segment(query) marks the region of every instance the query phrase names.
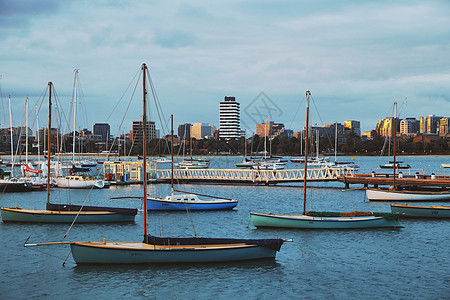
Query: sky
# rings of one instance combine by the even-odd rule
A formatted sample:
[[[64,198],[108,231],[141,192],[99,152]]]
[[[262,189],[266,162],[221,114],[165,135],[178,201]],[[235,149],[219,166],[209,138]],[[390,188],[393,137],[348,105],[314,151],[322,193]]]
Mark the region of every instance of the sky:
[[[450,117],[450,1],[282,1],[127,1],[114,0],[92,1],[22,0],[0,0],[0,127],[9,127],[8,96],[12,104],[13,126],[24,124],[25,97],[29,97],[29,116],[35,116],[34,106],[43,101],[43,94],[49,81],[53,82],[60,105],[69,120],[75,69],[79,70],[77,128],[88,128],[95,123],[111,123],[111,133],[131,130],[131,120],[139,120],[142,107],[139,87],[125,116],[137,75],[143,62],[147,64],[165,118],[173,114],[175,124],[204,122],[219,126],[219,103],[226,96],[235,96],[241,107],[241,128],[255,132],[255,123],[269,119],[297,131],[305,124],[305,92],[310,89],[312,96],[312,123],[319,126],[337,121],[359,120],[363,131],[375,129],[377,120],[392,116],[393,101],[398,101],[400,118],[425,116],[431,114]],[[46,124],[47,111],[43,107],[39,114],[39,126]],[[161,127],[156,110],[151,108],[151,118]]]

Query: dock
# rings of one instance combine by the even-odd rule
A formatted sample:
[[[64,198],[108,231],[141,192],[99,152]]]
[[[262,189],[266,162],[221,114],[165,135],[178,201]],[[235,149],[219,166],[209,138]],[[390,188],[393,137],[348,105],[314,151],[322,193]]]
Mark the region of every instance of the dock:
[[[304,169],[270,170],[236,169],[174,169],[174,180],[184,182],[224,183],[243,184],[274,184],[283,183],[302,182],[304,179]],[[307,170],[307,181],[310,182],[337,181],[340,176],[345,176],[354,175],[354,168],[320,168],[314,169],[312,168]],[[156,177],[158,182],[170,182],[171,174],[170,169],[160,169],[156,171]]]
[[[424,187],[433,187],[450,188],[450,176],[437,176],[433,174],[429,175],[407,175],[405,176],[397,174],[395,180],[395,184],[401,186]],[[378,188],[379,185],[392,186],[394,181],[393,174],[377,174],[373,173],[371,174],[343,174],[338,177],[338,181],[345,183],[345,188],[349,188],[350,184],[362,184],[366,187],[372,186]]]

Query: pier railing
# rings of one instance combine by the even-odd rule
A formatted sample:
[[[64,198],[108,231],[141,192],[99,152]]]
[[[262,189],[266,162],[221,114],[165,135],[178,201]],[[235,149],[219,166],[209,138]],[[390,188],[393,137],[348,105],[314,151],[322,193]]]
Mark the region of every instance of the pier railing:
[[[174,169],[174,180],[188,181],[193,182],[197,181],[206,182],[252,183],[267,183],[298,182],[303,181],[304,175],[304,169],[270,170],[236,169]],[[337,181],[337,178],[342,175],[354,175],[354,168],[323,168],[311,169],[313,168],[307,170],[307,181]],[[161,169],[156,171],[157,176],[157,180],[162,181],[170,180],[170,170],[166,169]]]

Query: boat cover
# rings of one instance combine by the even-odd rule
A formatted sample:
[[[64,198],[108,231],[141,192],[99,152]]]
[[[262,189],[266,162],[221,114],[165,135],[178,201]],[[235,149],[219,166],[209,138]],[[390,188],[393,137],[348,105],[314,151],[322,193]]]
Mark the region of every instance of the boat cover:
[[[245,239],[223,238],[207,238],[199,237],[179,238],[161,237],[157,237],[150,235],[146,235],[148,236],[144,236],[144,243],[155,245],[201,245],[224,244],[231,244],[244,243],[248,245],[255,245],[264,247],[268,248],[272,250],[279,251],[284,241],[283,239]]]
[[[114,212],[127,215],[136,215],[137,213],[137,209],[127,208],[106,207],[94,206],[83,206],[82,211],[105,211]],[[81,207],[80,205],[64,204],[56,204],[50,203],[48,204],[47,205],[47,210],[60,211],[80,211]]]

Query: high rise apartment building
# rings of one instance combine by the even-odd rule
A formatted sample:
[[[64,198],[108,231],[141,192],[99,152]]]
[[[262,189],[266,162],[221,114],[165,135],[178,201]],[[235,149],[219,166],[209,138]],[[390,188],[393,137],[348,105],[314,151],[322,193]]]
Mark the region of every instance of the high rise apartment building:
[[[142,118],[142,116],[140,121],[133,121],[132,126],[132,131],[130,136],[131,142],[135,144],[139,144],[143,142],[143,132],[144,126]],[[153,121],[147,121],[146,132],[147,134],[146,139],[148,142],[151,138],[152,139],[156,138],[156,131],[155,122]]]
[[[236,102],[235,97],[229,97],[225,96],[224,101],[220,102],[220,111],[219,130],[219,138],[227,140],[240,138],[240,132],[241,134],[240,125],[240,103]]]
[[[407,118],[400,121],[400,133],[404,135],[414,135],[420,132],[420,121],[415,118]]]

